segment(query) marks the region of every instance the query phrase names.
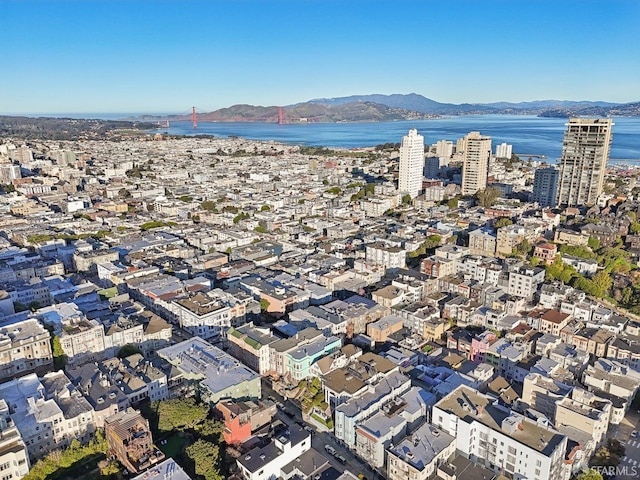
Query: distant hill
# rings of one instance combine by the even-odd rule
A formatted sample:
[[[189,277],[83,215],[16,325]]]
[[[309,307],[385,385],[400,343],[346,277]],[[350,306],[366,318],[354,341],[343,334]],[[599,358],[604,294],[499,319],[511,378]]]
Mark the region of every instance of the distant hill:
[[[156,125],[147,122],[111,120],[64,118],[13,116],[0,116],[0,137],[9,137],[13,136],[28,140],[67,140],[90,139],[113,139],[126,138],[141,134],[145,134],[155,129]]]
[[[418,112],[408,109],[398,108],[369,101],[361,102],[346,102],[333,105],[308,102],[290,106],[283,107],[283,122],[288,123],[307,123],[374,122],[431,118],[437,115]],[[274,106],[266,107],[241,104],[198,115],[199,121],[220,122],[262,122],[277,123],[279,119],[278,107]],[[178,119],[189,120],[191,116],[186,116]]]
[[[541,100],[515,103],[511,102],[480,103],[474,104],[459,104],[441,103],[431,99],[415,93],[385,95],[378,94],[366,95],[358,95],[335,98],[322,98],[310,100],[309,103],[336,105],[356,101],[366,102],[371,101],[381,104],[415,111],[423,113],[447,115],[486,114],[529,114],[542,115],[548,112],[584,112],[591,115],[602,115],[595,112],[614,112],[618,115],[637,115],[637,113],[624,113],[636,111],[635,104],[621,104],[599,101]]]
[[[640,102],[636,102],[632,103],[606,106],[599,106],[595,105],[591,106],[562,108],[556,108],[547,110],[541,113],[540,116],[547,117],[552,117],[567,118],[571,116],[640,116]]]
[[[573,115],[611,116],[640,116],[640,103],[619,104],[600,101],[539,100],[519,103],[507,102],[464,104],[442,103],[415,93],[386,95],[380,94],[360,95],[332,98],[319,98],[283,107],[283,122],[288,123],[317,122],[328,123],[351,122],[375,122],[432,118],[445,115],[496,114],[522,114],[552,117],[567,117]],[[239,104],[217,110],[213,112],[198,114],[199,121],[222,122],[257,122],[278,123],[278,106],[267,107]],[[191,120],[191,115],[176,116],[172,115],[164,117],[148,116],[139,117],[135,120],[155,121],[162,120]]]
[[[327,105],[340,105],[352,102],[373,102],[395,108],[405,109],[427,114],[448,115],[479,113],[494,113],[497,109],[490,106],[467,104],[459,104],[441,103],[423,96],[415,93],[409,94],[400,94],[384,95],[380,94],[364,95],[357,95],[345,97],[331,98],[322,98],[310,100],[308,103],[322,104]]]

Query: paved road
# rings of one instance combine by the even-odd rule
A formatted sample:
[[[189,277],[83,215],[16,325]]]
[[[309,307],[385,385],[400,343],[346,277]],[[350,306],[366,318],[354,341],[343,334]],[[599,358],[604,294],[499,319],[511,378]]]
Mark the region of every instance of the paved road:
[[[621,462],[616,472],[616,480],[627,480],[640,478],[640,429],[638,428],[640,424],[640,414],[635,410],[630,410],[620,425],[612,426],[608,433],[608,437],[613,437],[625,444],[625,455],[621,460]],[[632,433],[635,429],[637,437],[632,437]]]
[[[277,419],[290,426],[296,424],[309,426],[312,431],[312,447],[318,451],[325,455],[331,465],[337,470],[341,472],[347,470],[356,475],[362,473],[367,479],[372,480],[377,477],[373,475],[372,469],[365,463],[358,458],[347,448],[337,443],[333,434],[326,432],[319,432],[312,426],[303,421],[299,406],[289,399],[284,399],[281,395],[274,391],[269,380],[264,378],[262,380],[262,398],[273,397],[276,401],[284,404],[284,410],[280,409],[276,415]],[[346,465],[339,462],[336,457],[329,454],[324,448],[328,445],[335,449],[337,454],[342,455],[346,460]],[[292,416],[285,414],[285,411],[294,415]]]

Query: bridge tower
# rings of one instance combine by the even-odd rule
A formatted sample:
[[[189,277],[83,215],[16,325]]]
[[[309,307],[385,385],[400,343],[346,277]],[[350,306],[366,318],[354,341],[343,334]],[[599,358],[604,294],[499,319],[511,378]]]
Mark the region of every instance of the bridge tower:
[[[196,108],[194,105],[192,108],[192,118],[193,128],[196,129],[197,129],[197,119]]]

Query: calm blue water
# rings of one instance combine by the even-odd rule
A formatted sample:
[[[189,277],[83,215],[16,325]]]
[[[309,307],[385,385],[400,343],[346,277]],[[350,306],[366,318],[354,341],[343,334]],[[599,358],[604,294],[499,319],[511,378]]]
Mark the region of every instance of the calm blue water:
[[[193,129],[190,122],[171,122],[168,133],[178,135],[208,134],[223,138],[234,136],[258,140],[272,140],[284,143],[304,145],[351,148],[372,146],[390,142],[399,142],[410,128],[416,128],[425,138],[425,143],[430,144],[442,139],[454,141],[472,131],[479,131],[483,134],[491,136],[495,152],[495,145],[505,142],[513,145],[513,153],[545,155],[551,163],[560,156],[566,119],[511,115],[480,115],[476,116],[449,117],[436,119],[377,123],[307,124],[294,124],[282,125],[250,122],[232,123],[199,122],[197,131]],[[640,118],[636,117],[614,118],[613,139],[610,158],[640,160]],[[161,128],[157,131],[163,132],[168,130]]]

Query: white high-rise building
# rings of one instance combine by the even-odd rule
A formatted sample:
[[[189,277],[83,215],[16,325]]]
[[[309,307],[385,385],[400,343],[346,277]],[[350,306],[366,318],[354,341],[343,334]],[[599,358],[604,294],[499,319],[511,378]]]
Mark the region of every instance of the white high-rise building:
[[[403,193],[407,193],[413,198],[417,197],[422,188],[422,184],[424,161],[424,137],[418,134],[416,129],[410,129],[408,135],[403,137],[400,149],[399,178],[399,191]]]
[[[510,159],[512,155],[512,145],[510,145],[506,143],[502,143],[502,144],[496,146],[496,152],[495,154],[496,158],[505,158]]]
[[[560,169],[557,205],[572,206],[591,205],[595,204],[603,189],[605,173],[612,139],[612,118],[603,119],[570,118],[563,140],[562,156],[559,161]]]
[[[436,156],[443,158],[450,158],[453,154],[453,142],[445,140],[440,140],[436,142]]]
[[[462,143],[463,155],[462,190],[462,195],[473,195],[479,191],[486,188],[489,166],[489,162],[491,155],[491,137],[483,136],[478,132],[470,132],[464,139]]]

